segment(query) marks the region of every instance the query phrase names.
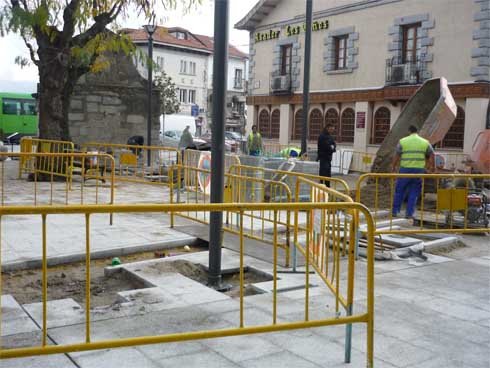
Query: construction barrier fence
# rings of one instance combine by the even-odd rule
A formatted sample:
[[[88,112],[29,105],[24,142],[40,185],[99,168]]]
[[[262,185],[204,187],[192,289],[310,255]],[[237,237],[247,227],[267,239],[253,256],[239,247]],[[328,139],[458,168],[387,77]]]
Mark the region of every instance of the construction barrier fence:
[[[92,153],[32,153],[22,152],[20,153],[0,153],[0,187],[1,205],[33,205],[104,204],[113,204],[115,195],[114,162],[113,157],[106,154]],[[20,168],[23,164],[21,176],[27,173],[27,181],[18,182],[15,186],[8,186],[5,182],[14,178],[14,173],[8,171],[8,164],[9,160],[18,160]],[[80,181],[74,182],[73,177],[80,176]]]
[[[350,360],[350,339],[349,326],[355,323],[362,323],[366,325],[366,335],[367,367],[373,367],[374,276],[374,251],[373,247],[374,225],[369,211],[361,204],[349,202],[335,203],[315,202],[317,203],[254,203],[191,204],[149,205],[112,205],[0,207],[0,218],[8,217],[39,216],[41,220],[42,278],[42,317],[40,341],[36,344],[21,347],[7,348],[0,345],[0,359],[15,358],[39,355],[65,353],[163,343],[291,330],[334,325],[346,325],[346,361]],[[207,322],[207,329],[200,329],[198,325],[193,325],[190,331],[183,331],[180,324],[169,325],[152,321],[151,335],[133,337],[130,330],[121,328],[119,332],[125,333],[122,338],[117,332],[98,340],[93,339],[91,329],[97,321],[97,311],[91,308],[91,218],[100,213],[170,213],[211,212],[236,213],[240,219],[238,234],[240,246],[239,285],[239,309],[234,323],[228,322],[215,327]],[[72,215],[85,216],[85,244],[86,294],[83,315],[85,320],[79,324],[80,341],[65,343],[61,341],[54,345],[50,344],[47,333],[50,326],[48,322],[48,282],[47,249],[49,236],[47,222],[49,217],[50,223],[60,217],[55,215],[68,216]],[[259,325],[244,323],[249,311],[244,299],[244,274],[246,265],[244,259],[245,238],[243,222],[246,212],[273,212],[273,240],[271,250],[273,257],[271,315],[270,322],[263,322]],[[308,220],[306,235],[295,237],[295,246],[303,253],[306,260],[304,279],[304,302],[303,317],[282,318],[283,313],[287,313],[282,307],[280,295],[277,284],[279,277],[277,261],[279,216],[280,212],[305,213]],[[339,217],[335,217],[338,212],[351,213],[354,218],[360,213],[366,218],[367,228],[368,252],[364,282],[366,297],[355,313],[351,307],[354,294],[354,286],[352,281],[355,265],[351,243],[355,243],[355,233],[343,229],[344,233],[349,233],[348,243],[349,259],[339,261]],[[324,314],[312,317],[310,303],[310,267],[321,270],[323,276],[327,275],[321,260],[331,260],[330,267],[334,267],[334,279],[321,277],[328,282],[336,300],[336,312],[328,311]],[[325,239],[329,239],[322,251],[317,250],[314,243],[309,243],[317,233],[323,234]],[[346,291],[342,295],[339,275],[343,273],[340,269],[345,263],[349,274],[345,283]],[[322,223],[318,229],[315,222],[318,215],[316,211],[320,211],[320,218],[330,218],[323,229]],[[291,233],[298,233],[300,224],[294,219],[289,225]],[[339,305],[347,306],[347,312],[342,314]],[[1,230],[8,233],[9,227],[5,224]],[[316,190],[321,191],[326,189],[315,186]],[[330,247],[330,255],[325,254]]]
[[[358,180],[356,190],[356,202],[362,203],[371,209],[376,219],[376,233],[381,234],[405,234],[440,233],[484,233],[489,232],[490,196],[490,174],[363,174]],[[412,189],[415,193],[416,201],[415,206],[416,210],[413,216],[413,226],[409,229],[400,229],[400,224],[405,224],[405,220],[394,216],[393,210],[396,194],[403,205],[400,213],[395,214],[402,218],[405,214],[406,202],[410,200]],[[406,192],[401,193],[401,188],[406,188]]]
[[[367,173],[371,171],[371,166],[374,161],[376,154],[367,152],[357,151],[346,149],[342,149],[340,167],[347,170],[347,172],[353,171],[356,172]]]
[[[209,170],[211,167],[211,151],[202,151],[189,149],[183,150],[183,164],[184,166],[200,168]],[[233,165],[240,165],[240,160],[238,155],[232,154],[225,154],[225,172],[228,172],[230,167]]]
[[[181,161],[179,149],[168,147],[113,144],[98,142],[83,143],[80,147],[81,151],[91,153],[105,153],[114,157],[115,165],[115,177],[117,181],[152,184],[168,185],[168,173],[169,167]],[[148,167],[148,154],[150,158],[151,165]]]
[[[282,203],[290,203],[292,199],[291,192],[287,185],[281,182],[231,174],[225,174],[224,203],[261,203],[265,202]],[[170,203],[184,203],[203,204],[210,203],[211,180],[211,174],[209,170],[186,166],[177,165],[171,168],[171,178]],[[272,233],[273,213],[269,211],[244,211],[241,218],[237,213],[228,211],[224,213],[225,217],[224,230],[238,235],[240,224],[243,224],[243,233],[246,237],[268,243],[272,243]],[[289,264],[290,250],[288,231],[288,225],[290,221],[290,212],[280,212],[277,222],[287,235],[277,240],[277,245],[286,252],[286,264]],[[206,212],[192,211],[184,213],[171,213],[171,227],[175,222],[175,215],[193,220],[205,224],[209,224],[210,214]]]
[[[29,174],[33,173],[35,168],[36,173],[50,175],[67,178],[70,182],[73,168],[73,157],[69,156],[59,156],[54,160],[51,158],[40,156],[36,158],[35,163],[31,156],[19,156],[19,179],[25,173]],[[73,142],[65,141],[42,139],[27,137],[22,137],[20,144],[20,153],[74,153],[75,151]]]
[[[348,184],[343,180],[337,177],[332,177],[328,178],[317,175],[285,170],[271,169],[262,167],[241,165],[234,165],[230,167],[229,172],[236,175],[251,177],[255,177],[283,182],[288,186],[293,196],[297,198],[300,201],[307,201],[310,199],[309,190],[299,192],[301,193],[296,193],[297,183],[299,178],[308,179],[317,183],[323,183],[327,182],[331,188],[347,195],[350,191]]]

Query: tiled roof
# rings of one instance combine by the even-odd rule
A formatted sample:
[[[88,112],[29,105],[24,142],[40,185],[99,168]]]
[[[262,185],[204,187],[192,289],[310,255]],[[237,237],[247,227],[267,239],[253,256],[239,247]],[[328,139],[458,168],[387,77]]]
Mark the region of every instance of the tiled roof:
[[[195,34],[183,28],[179,27],[165,28],[167,27],[158,26],[153,36],[154,42],[191,48],[201,50],[204,52],[212,53],[214,49],[213,37]],[[126,34],[135,42],[141,43],[142,42],[147,42],[148,38],[146,31],[143,29],[131,29],[127,28],[120,31]],[[232,45],[229,45],[228,53],[230,57],[247,58],[247,54],[242,52]],[[170,34],[171,31],[187,32],[187,39],[179,39]]]

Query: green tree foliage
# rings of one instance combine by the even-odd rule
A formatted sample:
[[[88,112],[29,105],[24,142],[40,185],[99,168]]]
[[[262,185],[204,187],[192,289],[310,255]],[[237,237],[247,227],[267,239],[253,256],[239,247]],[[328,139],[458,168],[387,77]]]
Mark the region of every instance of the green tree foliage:
[[[16,33],[20,35],[30,53],[30,61],[38,67],[40,81],[39,100],[39,129],[41,138],[60,139],[69,140],[68,113],[70,98],[74,87],[80,76],[90,71],[97,72],[107,67],[108,62],[103,55],[108,52],[122,52],[129,54],[136,52],[134,46],[126,35],[108,31],[109,26],[114,31],[118,28],[117,21],[125,19],[131,12],[137,12],[148,21],[154,20],[156,6],[162,5],[164,10],[174,8],[180,3],[186,10],[201,0],[4,0],[4,5],[0,9],[0,35],[3,36],[8,33]],[[25,66],[29,60],[18,57],[15,62]]]
[[[167,75],[163,70],[156,75],[154,82],[155,86],[160,92],[161,102],[162,100],[161,110],[163,114],[168,115],[178,113],[180,110],[180,103],[177,96],[177,89],[171,77]]]

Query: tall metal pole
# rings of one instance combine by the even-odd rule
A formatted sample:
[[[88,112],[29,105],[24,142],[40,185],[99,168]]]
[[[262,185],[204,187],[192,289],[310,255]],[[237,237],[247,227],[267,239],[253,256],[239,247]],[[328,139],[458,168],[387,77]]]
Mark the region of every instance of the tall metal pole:
[[[311,48],[312,19],[312,0],[306,0],[306,19],[305,42],[304,65],[303,93],[303,125],[301,141],[301,154],[307,153],[308,124],[309,112],[309,94],[310,70]]]
[[[152,82],[153,60],[153,34],[155,30],[153,27],[150,26],[145,28],[148,34],[148,60],[149,58],[148,65],[148,106],[147,129],[147,146],[151,146],[151,142],[152,116]],[[148,167],[151,167],[151,150],[147,149],[147,163]]]
[[[211,203],[223,203],[224,177],[224,146],[225,142],[224,137],[225,115],[227,80],[228,40],[228,26],[229,4],[228,0],[215,0],[214,23],[214,45],[213,68],[213,89],[212,94],[213,98],[212,125],[212,145],[211,150],[212,154],[211,167],[211,188],[210,199]],[[222,212],[211,212],[210,217],[209,268],[208,283],[210,286],[219,287],[221,283],[221,251],[223,236],[222,221],[223,223],[223,216]]]

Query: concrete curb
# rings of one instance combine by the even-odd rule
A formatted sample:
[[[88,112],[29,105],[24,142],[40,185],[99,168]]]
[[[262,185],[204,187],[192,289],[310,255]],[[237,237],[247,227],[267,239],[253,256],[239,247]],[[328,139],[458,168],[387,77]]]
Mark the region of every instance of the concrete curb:
[[[128,255],[136,253],[166,249],[188,245],[194,246],[199,244],[203,241],[195,237],[189,236],[188,238],[184,238],[166,241],[125,246],[117,248],[91,251],[91,260],[111,257]],[[35,258],[27,260],[19,261],[8,263],[2,265],[2,272],[9,272],[27,269],[40,268],[42,267],[42,258]],[[73,253],[71,254],[61,255],[48,258],[48,267],[65,264],[83,261],[85,260],[85,253]]]

